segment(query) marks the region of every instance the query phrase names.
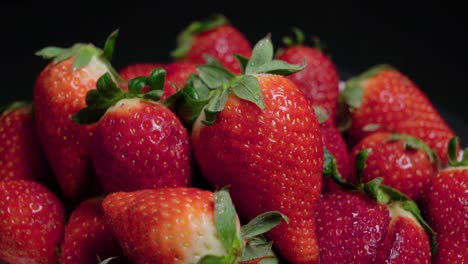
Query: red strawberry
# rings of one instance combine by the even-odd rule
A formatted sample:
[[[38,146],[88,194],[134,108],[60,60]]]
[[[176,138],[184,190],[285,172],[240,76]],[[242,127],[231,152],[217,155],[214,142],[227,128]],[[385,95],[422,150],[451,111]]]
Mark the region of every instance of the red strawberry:
[[[234,56],[236,54],[246,57],[250,57],[252,51],[250,43],[244,35],[234,27],[229,24],[225,17],[221,16],[216,16],[211,19],[202,22],[198,21],[192,23],[178,36],[178,45],[177,49],[173,51],[172,56],[178,60],[183,60],[198,64],[206,64],[206,54],[220,61],[228,69],[239,74],[241,70]]]
[[[329,121],[335,125],[336,121],[337,105],[339,92],[338,88],[339,84],[339,74],[332,60],[319,48],[308,46],[303,44],[304,40],[304,35],[300,30],[296,29],[295,30],[297,40],[295,41],[289,38],[285,38],[288,47],[282,50],[277,57],[280,59],[292,64],[298,64],[307,63],[305,69],[301,71],[288,76],[291,81],[294,82],[312,103],[313,105],[323,107],[326,111],[330,118]]]
[[[315,112],[318,118],[320,125],[323,145],[336,160],[336,165],[338,170],[342,177],[347,178],[348,173],[349,161],[347,146],[345,141],[340,131],[335,126],[332,122],[326,121],[329,119],[322,110],[324,108],[318,107],[314,107]],[[332,179],[323,179],[322,192],[327,192],[335,187]]]
[[[468,259],[468,226],[467,222],[468,216],[468,154],[468,149],[465,149],[461,162],[456,160],[456,151],[457,139],[450,141],[450,165],[452,166],[439,171],[438,175],[434,178],[426,194],[427,198],[427,208],[429,221],[437,234],[438,252],[434,259],[434,263],[438,264],[447,263],[465,263]]]
[[[400,72],[386,65],[382,65],[370,69],[358,76],[349,80],[343,93],[343,100],[349,105],[351,112],[351,126],[347,132],[353,145],[375,130],[380,130],[406,134],[417,137],[421,139],[428,144],[431,149],[435,149],[442,162],[446,163],[447,159],[446,147],[448,142],[454,135],[454,134],[441,117],[424,93],[420,90],[418,86]]]
[[[208,191],[191,188],[161,188],[124,193],[120,192],[113,193],[106,197],[103,203],[104,212],[125,253],[133,263],[238,263],[244,251],[244,242],[239,227],[239,220],[233,206],[228,193],[225,189],[213,193]],[[243,228],[242,233],[247,237],[256,236],[279,223],[284,216],[276,213],[262,215],[257,222],[248,224],[248,228]]]
[[[235,76],[227,70],[214,65],[198,66],[199,80],[187,85],[202,90],[210,89],[209,96],[212,100],[208,102],[203,111],[193,126],[192,137],[194,154],[202,173],[213,186],[230,185],[232,197],[240,215],[246,219],[251,219],[255,216],[266,211],[279,210],[291,219],[288,225],[282,224],[267,234],[281,254],[292,263],[315,263],[319,254],[314,232],[314,219],[315,205],[321,189],[321,176],[323,156],[323,146],[318,122],[311,104],[295,85],[285,77],[269,73],[289,73],[300,70],[302,66],[290,65],[280,61],[272,61],[273,48],[269,39],[263,39],[255,47],[250,61],[245,64],[245,75]]]
[[[11,180],[7,181],[0,181],[0,262],[13,263],[29,263],[50,264],[57,260],[57,250],[62,240],[64,225],[64,213],[63,206],[55,195],[42,185],[36,182],[24,180]]]
[[[376,132],[366,137],[357,144],[352,150],[350,158],[354,160],[358,152],[364,149],[370,149],[371,151],[366,161],[366,166],[362,175],[363,181],[367,182],[379,177],[383,177],[383,184],[397,189],[419,203],[425,190],[436,173],[435,159],[434,155],[426,144],[417,138],[401,134],[393,134],[389,132]],[[354,165],[352,163],[349,177],[344,177],[355,184]]]
[[[109,37],[103,52],[90,44],[76,44],[68,49],[49,47],[42,50],[36,54],[54,60],[41,72],[36,81],[34,91],[34,107],[37,129],[40,141],[63,193],[68,198],[77,199],[84,196],[92,182],[92,167],[90,157],[90,147],[89,142],[94,129],[94,125],[80,126],[74,123],[71,118],[74,113],[85,106],[85,96],[89,90],[95,89],[97,79],[106,72],[111,71],[109,63],[106,58],[110,58],[116,33]]]
[[[430,263],[431,249],[435,250],[435,237],[433,231],[424,221],[416,205],[410,198],[387,186],[380,185],[382,178],[375,179],[365,184],[360,183],[361,176],[369,150],[363,150],[357,155],[358,179],[358,185],[351,185],[335,173],[333,179],[339,184],[350,190],[348,191],[340,190],[324,194],[318,204],[316,214],[317,235],[320,248],[320,263]]]
[[[125,263],[122,250],[120,247],[116,238],[110,229],[104,218],[104,213],[101,205],[103,198],[92,198],[82,202],[72,213],[66,225],[65,230],[64,240],[61,246],[60,263],[81,264],[96,263],[97,256],[101,259],[105,259],[111,257],[118,257],[116,260],[122,260],[120,263]],[[111,262],[116,263],[116,261]]]
[[[137,77],[144,76],[148,77],[155,68],[163,67],[163,63],[137,63],[133,64],[130,64],[119,70],[119,74],[123,79],[128,81]]]
[[[164,69],[155,69],[149,78],[145,77],[139,77],[130,81],[128,92],[120,89],[113,81],[110,75],[106,74],[98,80],[97,89],[89,92],[87,101],[88,107],[81,110],[74,117],[76,121],[83,124],[87,123],[98,122],[92,140],[93,149],[91,156],[95,171],[105,192],[124,191],[131,191],[149,188],[186,186],[190,183],[191,175],[191,157],[188,132],[173,112],[163,104],[150,100],[159,98],[163,93],[164,75]],[[145,94],[139,91],[148,84],[150,91]]]
[[[0,110],[0,180],[20,179],[31,180],[43,180],[48,172],[48,164],[40,147],[36,132],[34,120],[32,114],[32,104],[25,102],[15,102]]]

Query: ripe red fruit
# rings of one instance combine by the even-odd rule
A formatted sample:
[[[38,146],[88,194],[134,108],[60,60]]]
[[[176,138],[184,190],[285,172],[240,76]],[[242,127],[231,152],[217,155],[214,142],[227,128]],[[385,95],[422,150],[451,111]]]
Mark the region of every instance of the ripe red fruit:
[[[60,264],[81,264],[96,263],[98,257],[101,259],[106,259],[110,257],[118,257],[111,263],[126,263],[125,258],[116,238],[104,218],[104,213],[101,206],[103,198],[91,198],[82,202],[71,214],[65,228],[64,240],[60,249]]]
[[[284,74],[300,70],[302,66],[286,64],[280,61],[272,61],[273,48],[269,39],[263,39],[255,47],[250,61],[245,64],[245,75],[235,76],[226,70],[214,65],[198,66],[199,81],[204,83],[214,91],[204,110],[193,126],[192,137],[194,154],[202,173],[213,186],[231,185],[231,195],[241,217],[249,219],[266,211],[276,210],[280,211],[289,217],[289,224],[281,224],[267,234],[281,254],[292,263],[315,263],[319,254],[314,232],[314,219],[315,205],[321,189],[321,177],[323,157],[323,147],[319,125],[312,106],[309,101],[291,81],[280,75],[270,74],[271,72]]]
[[[22,179],[29,180],[43,180],[48,175],[48,163],[44,156],[37,136],[35,124],[32,113],[32,104],[25,102],[14,102],[0,110],[0,180]]]
[[[13,263],[32,263],[47,264],[54,263],[58,258],[56,249],[59,247],[62,240],[64,225],[64,211],[63,206],[59,200],[55,195],[42,185],[36,182],[25,180],[9,180],[0,182],[0,262]]]
[[[206,55],[210,56],[218,60],[228,69],[239,74],[241,70],[234,56],[236,54],[246,57],[250,57],[252,51],[250,42],[241,32],[231,25],[229,25],[225,17],[221,16],[216,16],[208,20],[202,22],[196,21],[189,25],[178,37],[178,47],[174,50],[172,54],[175,59],[187,61],[197,64],[206,64]]]
[[[383,177],[383,184],[396,189],[407,195],[413,200],[417,202],[421,202],[422,197],[431,180],[436,175],[436,158],[427,145],[417,138],[401,134],[393,134],[389,132],[376,132],[362,139],[351,151],[351,160],[354,160],[356,156],[361,150],[368,149],[370,150],[362,176],[362,181],[367,182],[379,177]],[[356,183],[354,172],[355,170],[354,164],[351,164],[349,177],[344,177],[350,182]]]
[[[91,147],[89,143],[94,129],[94,125],[80,126],[74,123],[71,118],[74,113],[85,106],[85,97],[88,91],[95,89],[97,79],[105,73],[111,71],[107,58],[110,58],[116,33],[109,37],[103,52],[90,44],[77,44],[68,49],[50,47],[40,50],[37,54],[53,61],[42,71],[36,80],[34,91],[34,107],[36,124],[40,142],[50,163],[63,195],[68,198],[78,199],[84,196],[93,182],[92,178],[93,172],[90,157]]]
[[[162,67],[164,65],[161,63],[136,63],[134,64],[130,64],[119,70],[119,74],[123,79],[128,81],[137,77],[144,76],[148,77],[154,69]]]
[[[122,91],[113,81],[109,74],[103,76],[98,80],[97,89],[89,92],[87,101],[88,106],[77,113],[74,117],[78,123],[89,123],[98,122],[92,140],[93,149],[91,156],[95,171],[105,192],[128,191],[151,188],[188,186],[191,179],[191,157],[188,132],[173,112],[161,103],[153,101],[163,94],[164,70],[156,69],[150,77],[141,77],[131,80],[129,84],[129,91]],[[145,94],[139,91],[148,84],[149,92]]]
[[[464,263],[468,258],[468,252],[467,248],[468,242],[468,227],[467,222],[468,202],[468,149],[464,149],[464,155],[461,161],[457,161],[456,148],[457,138],[450,142],[451,146],[450,152],[450,162],[451,166],[439,171],[438,175],[434,177],[426,194],[427,198],[426,211],[427,209],[428,219],[437,235],[438,251],[433,263],[439,264],[446,263]]]
[[[251,222],[242,229],[242,234],[246,236],[241,238],[241,231],[238,218],[226,189],[214,192],[192,188],[161,188],[159,189],[143,190],[132,192],[119,192],[113,193],[106,197],[103,203],[105,215],[113,231],[116,235],[125,253],[133,263],[238,263],[244,255],[244,238],[256,236],[268,230],[280,222],[285,217],[277,213],[265,214],[257,219],[256,223]]]
[[[455,135],[443,120],[429,100],[419,87],[406,76],[397,70],[386,65],[382,65],[370,69],[358,76],[349,80],[343,93],[343,99],[350,108],[351,125],[348,132],[350,138],[351,144],[355,144],[364,137],[377,130],[382,131],[387,131],[410,135],[422,139],[430,148],[435,150],[443,163],[447,163],[447,153],[446,148],[448,141]]]
[[[304,37],[302,31],[295,29],[297,41],[286,38],[287,47],[280,52],[277,58],[292,64],[301,64],[306,62],[306,67],[301,71],[287,76],[306,96],[311,101],[313,105],[323,107],[330,119],[329,120],[332,124],[336,123],[337,106],[339,93],[339,74],[333,62],[323,51],[318,48],[304,45]]]

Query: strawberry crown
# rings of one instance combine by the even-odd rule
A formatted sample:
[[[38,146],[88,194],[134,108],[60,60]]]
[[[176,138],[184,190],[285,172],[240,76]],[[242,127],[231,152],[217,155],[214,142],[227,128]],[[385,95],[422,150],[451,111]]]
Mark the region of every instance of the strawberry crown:
[[[10,113],[10,112],[20,108],[28,108],[28,112],[32,110],[32,102],[24,101],[15,101],[1,107],[0,108],[0,116],[3,115]]]
[[[196,34],[209,31],[224,25],[228,24],[229,22],[226,17],[220,14],[215,14],[210,18],[204,21],[195,21],[188,25],[187,28],[180,33],[177,38],[177,45],[176,49],[171,52],[172,57],[176,59],[181,59],[186,56],[186,55],[190,49],[192,44],[193,38]]]
[[[120,80],[120,77],[110,64],[114,51],[116,39],[118,35],[118,30],[114,30],[108,37],[105,42],[103,50],[96,47],[92,44],[78,43],[68,48],[64,48],[53,46],[45,47],[34,54],[48,60],[52,60],[52,63],[55,64],[75,56],[72,66],[72,71],[79,69],[88,65],[94,56],[99,57],[104,64],[108,67],[112,74],[116,79]]]
[[[282,39],[283,44],[287,47],[290,47],[300,45],[304,45],[305,41],[305,37],[304,32],[300,29],[296,27],[293,27],[292,30],[294,34],[294,36],[293,37],[289,36],[284,36]],[[327,46],[318,36],[312,36],[313,45],[317,50],[322,51],[326,50]]]
[[[392,135],[385,140],[385,142],[398,141],[398,140],[403,141],[405,145],[404,144],[405,149],[410,150],[415,150],[420,149],[424,151],[428,157],[430,162],[430,163],[434,163],[438,158],[438,157],[435,151],[430,148],[424,141],[417,137],[412,136],[404,134],[393,133]]]
[[[263,110],[265,107],[259,82],[254,75],[262,73],[288,75],[303,70],[306,64],[298,65],[289,64],[283,61],[273,59],[273,46],[269,37],[265,37],[256,44],[253,50],[251,58],[249,59],[239,55],[235,55],[241,67],[243,74],[239,75],[234,74],[222,66],[218,61],[211,57],[207,57],[208,64],[197,66],[198,74],[192,74],[189,78],[185,87],[170,100],[175,100],[176,111],[184,124],[188,127],[190,127],[203,110],[205,117],[202,121],[205,125],[210,125],[215,122],[217,114],[223,110],[229,95],[233,94],[239,98],[253,103]]]
[[[271,258],[275,258],[272,248],[272,242],[268,242],[264,240],[262,234],[270,230],[281,223],[283,220],[287,222],[288,218],[284,215],[276,211],[267,212],[258,216],[245,225],[241,227],[241,233],[240,238],[237,233],[237,215],[234,206],[230,197],[228,187],[226,187],[214,192],[214,223],[219,237],[227,253],[225,256],[220,256],[208,255],[203,257],[198,263],[203,264],[215,263],[224,264],[231,264],[235,263],[240,255],[243,262],[264,257]],[[246,248],[243,247],[246,240]]]
[[[96,84],[96,89],[89,90],[86,96],[86,107],[80,110],[72,116],[73,121],[79,124],[89,124],[97,122],[104,115],[107,110],[121,100],[131,98],[139,98],[154,101],[158,101],[164,93],[164,85],[166,73],[163,68],[157,68],[152,71],[149,77],[136,77],[128,82],[128,91],[121,89],[114,81],[110,73],[106,73],[99,78]],[[145,93],[141,92],[145,86],[149,86],[149,91]]]
[[[370,149],[365,149],[358,152],[356,156],[355,165],[355,173],[357,181],[356,185],[350,183],[343,179],[338,170],[336,160],[330,152],[324,147],[324,158],[323,177],[331,177],[336,184],[346,190],[364,194],[380,204],[389,205],[393,203],[399,203],[404,210],[412,214],[425,231],[430,239],[432,256],[436,255],[437,251],[437,247],[436,234],[422,216],[420,210],[415,202],[409,197],[395,189],[382,184],[383,177],[376,178],[366,183],[362,183],[362,176],[366,163],[367,158],[371,151]]]
[[[459,139],[458,137],[454,137],[449,141],[448,146],[449,166],[452,167],[461,167],[468,166],[468,147],[463,150],[463,154],[459,160],[458,157],[458,153]]]

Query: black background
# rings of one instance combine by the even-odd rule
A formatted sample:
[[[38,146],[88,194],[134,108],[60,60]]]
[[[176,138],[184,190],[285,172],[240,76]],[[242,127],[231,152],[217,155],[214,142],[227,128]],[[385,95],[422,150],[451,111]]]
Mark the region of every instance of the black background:
[[[291,34],[290,27],[297,26],[310,35],[315,34],[327,43],[329,54],[342,72],[358,73],[376,64],[388,63],[404,72],[426,93],[458,135],[468,139],[468,111],[465,94],[468,63],[466,34],[468,21],[460,4],[454,4],[447,1],[440,3],[405,1],[320,1],[303,1],[302,5],[295,1],[271,3],[228,1],[205,2],[199,1],[146,2],[134,1],[105,3],[97,1],[93,3],[64,1],[60,3],[20,4],[0,4],[1,54],[0,72],[2,76],[0,92],[0,105],[19,99],[32,99],[33,81],[47,62],[35,56],[34,52],[48,45],[67,47],[76,42],[91,42],[101,47],[108,34],[118,28],[120,32],[113,61],[114,66],[118,69],[130,63],[145,61],[166,62],[170,60],[169,53],[175,46],[176,35],[193,20],[201,20],[214,13],[222,13],[254,43],[270,32],[276,48],[281,46],[281,36]]]

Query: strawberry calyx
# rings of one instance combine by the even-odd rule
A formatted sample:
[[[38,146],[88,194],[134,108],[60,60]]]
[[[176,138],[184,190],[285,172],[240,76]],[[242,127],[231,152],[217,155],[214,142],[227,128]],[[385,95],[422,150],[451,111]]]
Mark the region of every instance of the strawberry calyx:
[[[321,124],[325,122],[329,118],[329,114],[327,112],[323,107],[315,105],[314,107],[313,105],[314,112],[316,116],[319,123]]]
[[[390,137],[385,140],[385,142],[395,141],[399,140],[403,141],[405,145],[404,144],[405,149],[410,150],[422,149],[425,152],[429,159],[430,163],[434,163],[437,159],[437,155],[435,151],[431,150],[431,149],[425,142],[420,139],[416,137],[404,134],[393,133]]]
[[[404,210],[410,213],[418,222],[427,234],[430,240],[432,254],[435,255],[437,251],[437,247],[436,234],[422,216],[420,210],[415,202],[409,197],[397,190],[388,186],[382,184],[383,179],[382,177],[378,177],[366,183],[362,183],[362,176],[368,156],[372,150],[368,149],[363,149],[357,153],[355,163],[355,173],[357,181],[356,185],[347,182],[340,174],[337,168],[336,159],[325,148],[323,176],[326,177],[331,177],[335,183],[344,189],[355,192],[364,194],[376,202],[390,206],[399,206]]]
[[[215,14],[210,18],[204,21],[195,21],[188,25],[185,30],[182,31],[177,38],[177,45],[176,49],[171,52],[172,57],[176,59],[180,59],[186,56],[191,46],[193,38],[196,34],[208,31],[229,23],[226,17],[220,14]]]
[[[202,122],[206,125],[210,125],[215,122],[217,114],[223,110],[229,95],[233,94],[239,98],[253,103],[261,109],[265,109],[261,89],[255,74],[272,74],[287,75],[303,70],[306,64],[298,65],[289,64],[283,61],[273,59],[273,46],[269,37],[265,37],[258,42],[254,48],[250,59],[238,55],[236,56],[243,72],[241,75],[236,75],[225,68],[217,61],[213,58],[208,58],[209,65],[197,65],[198,74],[192,74],[189,78],[185,87],[168,100],[175,101],[175,108],[181,118],[183,123],[190,127],[203,110],[204,116]]]
[[[283,220],[287,222],[288,218],[282,214],[276,211],[268,212],[261,214],[242,227],[239,235],[237,231],[237,215],[233,204],[229,194],[229,188],[225,187],[214,192],[214,222],[219,238],[228,254],[224,256],[206,255],[197,263],[204,264],[212,263],[229,264],[237,263],[238,259],[246,260],[250,260],[263,257],[273,257],[275,256],[272,250],[272,243],[265,240],[262,235],[281,223]]]
[[[293,27],[292,30],[294,34],[294,36],[293,37],[289,36],[284,36],[282,39],[283,44],[289,47],[297,45],[303,45],[305,40],[304,32],[300,29],[296,27]]]
[[[459,138],[456,136],[449,141],[448,146],[449,166],[452,167],[463,167],[468,166],[468,147],[463,150],[463,154],[460,158],[459,160],[458,155]]]
[[[164,93],[164,84],[166,73],[163,68],[157,68],[151,72],[150,77],[136,77],[128,82],[128,91],[121,89],[114,81],[110,73],[106,73],[99,78],[96,84],[96,89],[89,90],[86,96],[86,107],[81,109],[72,116],[73,121],[79,124],[89,124],[97,122],[105,113],[109,108],[113,106],[119,101],[123,99],[136,98],[152,101],[158,101]],[[141,91],[145,86],[149,86],[149,91],[145,93]]]
[[[104,47],[102,50],[90,43],[77,43],[72,46],[68,48],[64,48],[53,46],[45,47],[34,54],[48,60],[52,60],[52,64],[56,64],[64,60],[74,57],[74,60],[72,66],[72,71],[79,69],[88,65],[91,61],[94,56],[97,56],[108,68],[114,77],[120,81],[120,77],[110,63],[112,58],[115,46],[116,39],[118,35],[118,30],[114,30],[108,37],[105,42]]]
[[[29,112],[30,111],[32,110],[32,102],[24,101],[15,101],[1,107],[0,108],[0,115],[4,115],[9,113],[17,109],[22,108],[27,108]]]

